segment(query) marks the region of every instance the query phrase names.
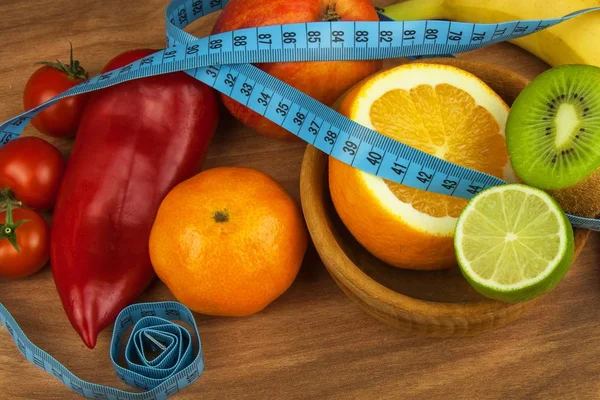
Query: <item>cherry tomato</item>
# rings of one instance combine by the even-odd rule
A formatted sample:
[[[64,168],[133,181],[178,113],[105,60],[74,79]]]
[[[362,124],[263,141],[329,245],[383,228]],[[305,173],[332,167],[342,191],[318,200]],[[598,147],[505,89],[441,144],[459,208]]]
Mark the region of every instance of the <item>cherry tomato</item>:
[[[23,100],[25,111],[30,109],[84,81],[88,78],[87,72],[82,68],[77,60],[73,60],[72,47],[71,49],[70,64],[42,62],[43,66],[34,72],[26,83]],[[37,115],[31,121],[34,127],[40,132],[50,136],[59,137],[71,137],[75,135],[88,97],[87,93],[63,99]]]
[[[26,277],[40,270],[49,261],[50,230],[44,219],[35,211],[23,208],[14,208],[12,211],[12,218],[15,223],[19,221],[26,220],[26,221],[17,226],[11,234],[16,235],[16,242],[19,249],[19,253],[14,247],[10,240],[6,237],[0,238],[0,277],[15,279]],[[6,211],[0,212],[0,223],[2,223],[2,233],[6,234]]]
[[[55,202],[60,183],[65,169],[65,161],[62,155],[54,146],[42,139],[35,137],[21,137],[10,142],[0,149],[0,188],[11,190],[17,200],[29,207],[43,210],[52,208]]]

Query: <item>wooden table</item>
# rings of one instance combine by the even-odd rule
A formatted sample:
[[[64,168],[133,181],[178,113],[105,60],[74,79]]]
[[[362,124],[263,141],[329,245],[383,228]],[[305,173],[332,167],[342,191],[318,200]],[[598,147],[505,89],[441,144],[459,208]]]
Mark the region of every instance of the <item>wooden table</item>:
[[[319,260],[314,249],[310,248],[299,276],[289,291],[264,311],[249,318],[218,318],[196,315],[205,353],[206,370],[197,383],[178,394],[174,399],[319,399],[323,398],[466,399],[588,399],[600,397],[600,269],[600,239],[595,233],[578,261],[557,289],[547,295],[535,309],[505,328],[473,338],[439,339],[405,337],[367,316],[338,289]],[[164,46],[163,13],[167,0],[124,1],[120,0],[2,0],[0,35],[0,121],[22,112],[22,90],[36,60],[68,59],[68,40],[72,41],[76,55],[92,73],[97,73],[105,61],[125,49]],[[93,352],[85,348],[68,322],[55,291],[49,268],[28,279],[14,282],[0,282],[0,301],[10,310],[32,340],[84,379],[125,389],[110,366],[108,351],[111,329],[103,331]],[[304,145],[278,142],[259,137],[224,114],[205,167],[236,165],[257,168],[274,176],[298,200],[298,177]],[[24,360],[4,329],[0,329],[0,399],[74,399],[79,398],[56,380]],[[465,55],[509,68],[531,78],[548,66],[513,45],[504,44]],[[155,283],[139,301],[173,299],[162,283]],[[207,35],[215,20],[213,15],[195,23],[188,31],[200,36]],[[69,139],[55,143],[68,154]],[[25,134],[37,134],[30,126]],[[390,4],[380,0],[377,5]]]

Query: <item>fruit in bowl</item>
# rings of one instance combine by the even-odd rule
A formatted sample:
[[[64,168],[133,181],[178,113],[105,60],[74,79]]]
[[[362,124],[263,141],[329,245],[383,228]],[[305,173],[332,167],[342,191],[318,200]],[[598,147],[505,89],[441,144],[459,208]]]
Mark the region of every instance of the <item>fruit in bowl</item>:
[[[594,218],[600,216],[600,97],[596,89],[600,86],[600,67],[588,65],[565,65],[550,69],[536,77],[521,93],[515,101],[510,111],[506,129],[507,142],[512,164],[518,177],[529,185],[546,190],[551,193],[565,211],[580,216]]]
[[[230,0],[222,12],[213,29],[213,34],[228,31],[269,25],[326,21],[378,21],[378,15],[370,0],[339,0],[335,1],[311,0]],[[270,63],[258,65],[259,68],[311,96],[327,105],[332,105],[346,90],[359,81],[377,71],[381,65],[379,60],[369,61],[333,61],[278,63]],[[221,95],[224,105],[235,118],[262,135],[277,139],[294,140],[296,137],[267,119],[227,96]],[[296,38],[291,36],[286,39],[290,47],[295,42]],[[338,41],[351,40],[342,36],[336,36]],[[273,40],[270,36],[262,39],[266,42]],[[320,41],[320,37],[314,37],[314,41]]]
[[[513,287],[503,287],[501,292],[510,292],[505,295],[494,296],[505,301],[487,298],[490,293],[466,279],[460,268],[420,271],[393,267],[376,257],[357,241],[353,233],[349,231],[332,204],[328,182],[328,156],[313,146],[309,146],[305,153],[300,180],[302,204],[307,224],[316,249],[328,271],[346,295],[373,317],[403,332],[438,337],[474,335],[501,327],[520,317],[537,303],[539,296],[556,284],[568,267],[570,250],[568,226],[564,225],[564,247],[545,248],[544,255],[551,254],[560,255],[560,261],[543,266],[534,264],[527,265],[528,277],[534,276],[538,278],[527,282],[518,282],[518,276],[510,273],[503,275]],[[422,60],[418,63],[433,63],[453,66],[472,73],[489,85],[510,106],[529,82],[525,77],[493,65],[461,58],[438,58]],[[481,267],[473,264],[473,253],[483,249],[464,241],[459,246],[465,254],[471,277],[480,282],[487,277]],[[574,260],[579,255],[589,236],[589,231],[577,229],[573,232]],[[535,230],[544,234],[554,228],[551,224],[545,224],[544,228]],[[464,238],[472,234],[468,222],[462,232]],[[357,205],[355,213],[365,213],[365,203]],[[422,257],[427,257],[431,248],[424,248]],[[484,199],[488,191],[482,191],[479,195]],[[506,279],[495,279],[502,284]],[[511,263],[503,265],[510,268]]]
[[[373,75],[354,87],[342,100],[339,109],[341,113],[361,124],[423,151],[463,166],[479,170],[509,181],[514,179],[505,144],[504,129],[509,107],[488,85],[474,75],[453,66],[421,63],[412,63],[399,66]],[[424,191],[386,180],[356,169],[330,157],[329,166],[329,183],[332,200],[339,216],[353,236],[372,254],[386,263],[397,267],[421,270],[443,269],[457,266],[453,243],[453,236],[458,217],[468,200]],[[397,166],[397,174],[402,175],[405,168],[400,161]],[[424,171],[419,177],[425,182],[431,178]],[[483,188],[472,188],[477,192]]]
[[[544,191],[520,184],[499,185],[485,190],[473,198],[460,216],[455,233],[455,245],[457,256],[462,274],[477,291],[489,298],[511,303],[523,302],[539,297],[554,288],[569,270],[574,258],[574,233],[568,219],[556,201]]]

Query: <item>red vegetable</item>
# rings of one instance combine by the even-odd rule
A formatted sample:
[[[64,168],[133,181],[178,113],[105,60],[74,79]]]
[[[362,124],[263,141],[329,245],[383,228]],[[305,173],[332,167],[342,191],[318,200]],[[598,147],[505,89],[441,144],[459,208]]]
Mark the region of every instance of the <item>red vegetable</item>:
[[[44,65],[34,72],[26,83],[23,100],[25,110],[28,110],[40,104],[82,82],[88,78],[88,74],[81,66],[77,60],[73,60],[73,52],[71,47],[70,64],[66,65],[60,62],[40,62]],[[35,116],[31,122],[38,131],[47,135],[57,137],[70,137],[75,135],[88,97],[87,93],[63,99]]]
[[[93,348],[99,332],[114,321],[118,312],[137,298],[152,280],[154,273],[149,258],[148,243],[150,231],[159,206],[164,197],[177,183],[192,176],[201,166],[218,122],[218,108],[217,97],[212,89],[182,72],[129,81],[94,93],[84,112],[56,204],[52,227],[51,264],[56,285],[69,320],[88,347]],[[131,62],[136,57],[149,56],[153,49],[123,55],[109,62],[108,70]]]
[[[50,229],[43,218],[35,210],[11,207],[11,218],[7,219],[8,210],[0,212],[0,277],[15,279],[26,277],[38,271],[48,262],[49,256]]]
[[[0,189],[10,189],[16,198],[28,207],[45,210],[53,207],[65,168],[65,161],[62,155],[54,146],[42,139],[35,137],[21,137],[10,142],[0,149]]]

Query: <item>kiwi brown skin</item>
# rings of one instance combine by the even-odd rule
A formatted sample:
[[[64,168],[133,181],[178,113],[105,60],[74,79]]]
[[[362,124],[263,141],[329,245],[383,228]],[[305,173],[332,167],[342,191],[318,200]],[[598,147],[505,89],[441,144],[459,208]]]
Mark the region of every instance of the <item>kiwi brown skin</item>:
[[[600,167],[588,176],[574,185],[565,188],[553,190],[544,190],[548,193],[555,199],[565,213],[587,218],[600,218]],[[516,179],[517,183],[525,184],[524,180],[517,176]]]
[[[547,191],[559,204],[566,213],[588,218],[600,218],[600,167],[590,175],[572,186],[561,189]]]

